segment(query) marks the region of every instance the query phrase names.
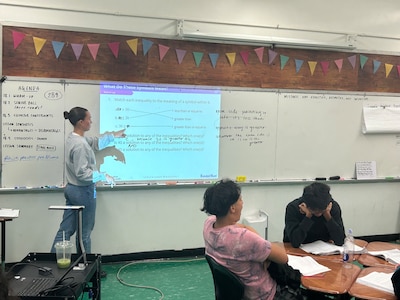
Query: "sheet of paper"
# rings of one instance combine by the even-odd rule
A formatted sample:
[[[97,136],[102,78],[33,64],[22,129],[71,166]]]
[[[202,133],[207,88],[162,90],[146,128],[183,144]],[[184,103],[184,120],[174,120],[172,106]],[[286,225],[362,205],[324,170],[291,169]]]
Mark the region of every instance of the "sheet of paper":
[[[393,283],[392,285],[391,278],[394,272],[390,273],[376,272],[371,272],[371,273],[363,277],[359,278],[355,281],[361,284],[369,286],[389,293],[394,294]]]
[[[18,209],[14,209],[2,208],[0,210],[0,218],[17,218],[19,215],[19,211]]]
[[[320,240],[311,243],[303,244],[300,245],[300,248],[306,252],[318,255],[322,255],[339,254],[343,251],[343,247],[342,247],[329,243]]]
[[[364,134],[373,133],[395,133],[400,132],[400,107],[394,106],[376,105],[374,106],[367,106],[363,107],[363,118],[362,131]]]
[[[302,256],[288,255],[288,264],[293,268],[299,270],[302,275],[305,276],[311,276],[329,271],[331,270],[327,267],[320,264],[310,256]]]
[[[400,264],[400,249],[389,249],[391,250],[375,251],[368,251],[368,254],[375,256],[380,256],[384,258],[387,261],[394,264]]]
[[[343,246],[338,246],[334,244],[319,240],[314,242],[300,245],[300,248],[306,252],[317,255],[330,255],[339,254],[343,253]],[[355,254],[359,254],[364,252],[364,248],[357,245],[354,245],[354,252]]]
[[[377,179],[376,162],[374,161],[365,161],[363,162],[356,162],[356,176],[357,180],[368,179]]]

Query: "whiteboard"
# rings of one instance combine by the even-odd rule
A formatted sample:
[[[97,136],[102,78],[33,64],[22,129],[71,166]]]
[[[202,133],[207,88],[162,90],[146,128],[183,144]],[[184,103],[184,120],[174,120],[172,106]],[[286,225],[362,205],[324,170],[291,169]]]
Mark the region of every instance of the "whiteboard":
[[[62,84],[51,82],[9,81],[3,83],[2,90],[2,187],[15,187],[30,186],[61,185],[63,181],[64,147],[62,142],[64,138],[64,120],[60,117],[64,107],[64,88]]]
[[[335,176],[350,178],[354,177],[355,163],[359,161],[376,161],[378,177],[398,176],[400,167],[400,137],[393,133],[363,135],[362,130],[362,110],[365,105],[400,105],[400,99],[395,95],[382,95],[356,94],[333,92],[276,91],[259,89],[225,89],[221,93],[219,172],[219,178],[245,176],[247,180],[293,180]],[[64,136],[72,130],[72,126],[63,119],[63,112],[79,105],[86,108],[92,113],[93,125],[87,135],[100,135],[98,119],[100,113],[99,100],[99,82],[70,82],[50,80],[36,81],[29,78],[9,78],[2,85],[2,163],[1,186],[7,188],[22,186],[34,187],[60,185],[64,184]],[[24,126],[33,131],[23,133],[30,138],[30,148],[11,148],[10,144],[22,144],[15,140],[21,132],[8,130],[9,123],[30,123]],[[40,119],[22,117],[20,112],[30,114],[36,104],[39,113],[48,117]],[[23,108],[13,103],[19,94],[33,102]],[[37,88],[40,92],[21,91],[21,86]]]
[[[355,177],[355,162],[362,161],[376,161],[378,177],[395,176],[399,175],[400,165],[400,139],[396,134],[375,134],[363,135],[362,130],[362,117],[363,105],[395,105],[400,103],[400,98],[395,96],[375,95],[358,95],[323,93],[281,93],[279,97],[278,131],[276,169],[276,177],[280,179],[312,179],[319,177],[339,176],[349,179]]]
[[[238,176],[246,176],[247,179],[257,179],[259,178],[272,179],[274,176],[275,165],[277,113],[278,105],[276,92],[268,93],[257,91],[224,91],[222,94],[222,106],[220,136],[220,177],[234,179]]]

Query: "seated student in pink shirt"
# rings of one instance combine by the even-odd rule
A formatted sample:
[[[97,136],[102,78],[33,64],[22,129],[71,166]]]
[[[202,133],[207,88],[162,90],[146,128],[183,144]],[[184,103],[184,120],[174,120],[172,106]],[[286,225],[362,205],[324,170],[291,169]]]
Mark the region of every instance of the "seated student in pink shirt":
[[[205,242],[205,252],[212,257],[220,264],[224,266],[237,275],[245,285],[244,299],[271,300],[280,298],[285,299],[283,295],[278,294],[287,292],[283,289],[280,289],[276,282],[270,275],[267,269],[270,261],[282,264],[287,263],[288,258],[284,248],[278,245],[272,243],[258,235],[255,230],[250,227],[237,223],[240,219],[243,206],[243,202],[240,187],[233,181],[226,179],[218,182],[206,190],[203,198],[204,204],[201,210],[211,215],[205,220],[203,234]]]

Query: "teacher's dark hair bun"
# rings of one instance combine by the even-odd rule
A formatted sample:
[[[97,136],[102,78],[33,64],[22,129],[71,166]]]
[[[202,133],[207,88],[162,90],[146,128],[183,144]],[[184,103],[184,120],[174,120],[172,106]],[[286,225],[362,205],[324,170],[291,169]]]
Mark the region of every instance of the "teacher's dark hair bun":
[[[68,112],[64,112],[64,117],[65,119],[69,119],[70,123],[74,126],[76,125],[78,121],[83,120],[85,119],[86,115],[87,109],[80,107],[75,107],[71,109],[69,113]]]

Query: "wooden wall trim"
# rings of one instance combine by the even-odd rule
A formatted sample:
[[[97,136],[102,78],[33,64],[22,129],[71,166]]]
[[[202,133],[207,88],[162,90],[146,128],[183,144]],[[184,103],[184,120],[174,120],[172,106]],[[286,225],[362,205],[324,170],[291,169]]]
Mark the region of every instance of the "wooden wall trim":
[[[241,45],[208,43],[117,35],[9,26],[3,26],[3,42],[2,75],[10,76],[74,79],[108,81],[179,84],[251,88],[350,91],[400,93],[400,56],[329,51],[290,49],[284,48],[272,49],[265,47]],[[57,59],[52,42],[65,43]],[[95,60],[90,52],[88,44],[100,45]],[[78,60],[74,53],[72,44],[84,46]],[[137,39],[137,53],[135,54],[126,41]],[[34,41],[46,41],[37,55]],[[186,53],[181,63],[178,62],[177,50]],[[108,44],[118,45],[118,51],[114,55]],[[145,55],[143,47],[144,43],[152,44]],[[16,36],[23,37],[19,45],[15,45]],[[322,67],[324,63],[328,65],[325,74]],[[300,69],[296,70],[296,62],[302,64]],[[351,57],[355,58],[354,68],[351,62]],[[272,58],[271,54],[277,54],[271,63]],[[213,61],[210,55],[218,58]],[[314,64],[316,69],[311,72]],[[257,53],[262,55],[260,60]],[[340,62],[342,66],[339,71]]]

